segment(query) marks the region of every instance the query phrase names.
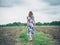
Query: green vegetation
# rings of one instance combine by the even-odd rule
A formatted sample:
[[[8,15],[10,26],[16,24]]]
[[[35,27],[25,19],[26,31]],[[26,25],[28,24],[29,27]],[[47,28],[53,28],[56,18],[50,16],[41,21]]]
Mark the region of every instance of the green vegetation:
[[[28,24],[24,23],[18,22],[14,22],[12,23],[1,25],[0,26],[1,27],[12,26],[26,26]]]
[[[27,35],[27,31],[25,30],[24,30],[20,33],[19,37],[20,43],[21,41],[20,45],[51,45],[51,42],[52,38],[48,37],[47,34],[42,33],[44,32],[39,32],[35,30],[35,33],[31,44],[28,39],[30,37]]]
[[[36,26],[43,26],[46,25],[44,26],[49,25],[47,26],[55,25],[56,27],[56,25],[60,26],[60,21],[52,21],[54,22],[44,23],[38,22],[37,21]],[[27,26],[27,23],[15,22],[11,23],[2,25],[0,25],[0,27],[12,26]]]
[[[39,26],[44,25],[42,26],[46,25],[51,26],[51,25],[55,25],[56,27],[56,25],[60,26],[60,21],[51,21],[53,22],[48,22],[50,23],[46,22],[42,24],[41,22],[37,22],[36,25]]]

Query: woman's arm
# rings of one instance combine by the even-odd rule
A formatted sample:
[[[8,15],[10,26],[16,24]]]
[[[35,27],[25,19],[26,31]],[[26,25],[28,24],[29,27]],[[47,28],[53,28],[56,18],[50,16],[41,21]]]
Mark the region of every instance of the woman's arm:
[[[36,31],[36,26],[35,28],[36,24],[34,19],[34,28]]]
[[[34,19],[34,21],[34,27],[36,24]]]
[[[27,27],[29,22],[27,19]]]

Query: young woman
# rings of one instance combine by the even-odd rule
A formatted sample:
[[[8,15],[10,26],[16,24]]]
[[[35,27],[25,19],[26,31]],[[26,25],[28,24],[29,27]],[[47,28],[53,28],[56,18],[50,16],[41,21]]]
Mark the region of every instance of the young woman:
[[[29,37],[29,40],[32,41],[34,32],[35,21],[34,18],[32,11],[29,11],[29,13],[27,19],[27,24]]]

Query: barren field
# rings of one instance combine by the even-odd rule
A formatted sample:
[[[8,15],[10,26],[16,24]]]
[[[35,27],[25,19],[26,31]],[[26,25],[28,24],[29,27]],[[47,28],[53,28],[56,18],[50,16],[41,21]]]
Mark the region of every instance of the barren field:
[[[60,44],[60,26],[36,26],[36,31],[37,29],[40,33],[40,31],[44,32],[44,33],[49,35],[53,37],[53,39],[57,40]]]
[[[18,39],[19,35],[22,30],[26,29],[26,27],[24,26],[16,26],[12,27],[0,27],[0,45],[19,45],[20,43],[20,41]],[[56,40],[57,45],[59,45],[60,43],[60,26],[36,26],[35,29],[40,32],[41,31],[46,34],[48,34],[48,36],[50,36],[54,39]]]

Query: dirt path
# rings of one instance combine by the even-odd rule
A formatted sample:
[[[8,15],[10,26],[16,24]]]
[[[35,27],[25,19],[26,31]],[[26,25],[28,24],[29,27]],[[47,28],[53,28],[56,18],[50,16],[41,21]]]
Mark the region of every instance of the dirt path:
[[[2,28],[0,27],[0,45],[20,45],[20,41],[18,39],[19,34],[22,30],[25,29],[26,27],[23,26],[23,27],[21,26],[21,27],[17,27],[16,25],[15,27],[4,27]],[[49,27],[47,30],[47,26],[45,31],[47,31],[47,32],[44,33],[47,33],[48,32],[49,33],[53,34],[53,33],[51,33],[51,30],[53,31],[55,34],[59,34],[54,32],[59,32],[58,30],[60,30],[60,28],[59,27],[56,27],[56,28],[55,27],[52,27],[52,28]],[[45,29],[45,27],[44,28],[43,27],[37,27],[37,30],[39,30],[39,29],[44,32],[43,30]],[[28,42],[29,44],[32,45],[32,42]],[[54,30],[57,30],[57,31],[54,31]],[[49,29],[50,31],[48,31]],[[50,29],[52,29],[50,30]],[[59,33],[60,34],[60,33]]]
[[[26,28],[27,27],[2,27],[4,28],[0,28],[0,45],[20,45],[21,42],[20,41],[18,38],[19,38],[19,35],[22,30]],[[31,45],[33,45],[31,41],[30,43],[28,40],[28,44]]]

